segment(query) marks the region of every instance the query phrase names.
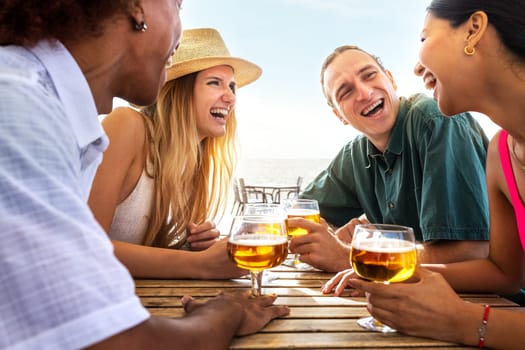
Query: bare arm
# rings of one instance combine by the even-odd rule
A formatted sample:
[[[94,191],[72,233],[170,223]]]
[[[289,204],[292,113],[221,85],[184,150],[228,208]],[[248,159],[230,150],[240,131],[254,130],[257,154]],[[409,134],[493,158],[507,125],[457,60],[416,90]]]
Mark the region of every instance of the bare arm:
[[[136,185],[144,168],[145,154],[144,144],[145,138],[142,118],[138,112],[126,107],[116,109],[105,118],[102,123],[110,141],[109,145],[104,153],[102,162],[98,168],[91,190],[88,203],[95,217],[105,231],[109,232],[117,205],[127,198]]]
[[[227,349],[233,337],[255,333],[274,318],[289,314],[289,307],[272,305],[276,298],[275,296],[251,297],[248,293],[221,295],[205,303],[199,303],[188,297],[184,297],[182,301],[187,314],[184,318],[172,319],[157,317],[151,317],[146,321],[137,326],[116,335],[89,348],[93,350],[120,349],[132,350],[139,349],[203,349]]]
[[[441,240],[433,242],[425,243],[418,246],[419,255],[418,256],[420,263],[432,264],[433,263],[450,263],[468,260],[484,258],[488,256],[489,250],[489,241],[461,241]]]
[[[412,283],[397,283],[386,285],[355,279],[350,280],[351,286],[370,293],[369,298],[369,309],[374,317],[403,333],[415,336],[427,337],[477,346],[479,342],[479,330],[485,309],[482,305],[466,302],[457,296],[441,275],[421,268],[419,272],[419,281]],[[491,348],[512,349],[521,349],[525,340],[525,334],[522,330],[525,323],[525,313],[506,310],[492,309],[489,314],[484,346]]]
[[[247,272],[237,267],[228,256],[226,247],[227,239],[222,239],[206,250],[195,252],[144,246],[117,241],[113,241],[116,256],[128,269],[134,277],[155,278],[180,278],[203,279],[215,279],[234,278],[239,277],[247,273]]]

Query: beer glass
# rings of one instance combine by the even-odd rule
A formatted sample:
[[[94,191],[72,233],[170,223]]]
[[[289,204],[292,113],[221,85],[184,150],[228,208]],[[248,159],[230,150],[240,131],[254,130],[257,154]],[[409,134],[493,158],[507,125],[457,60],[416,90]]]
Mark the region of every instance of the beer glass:
[[[417,263],[417,255],[414,234],[412,228],[398,225],[378,224],[365,224],[361,225],[356,225],[351,245],[350,261],[355,273],[363,279],[386,284],[404,281],[411,277],[414,273]],[[358,320],[358,324],[367,329],[383,332],[395,332],[395,330],[385,325],[371,317],[367,317]]]
[[[317,200],[313,199],[291,199],[289,200],[283,201],[283,206],[286,210],[287,218],[291,218],[300,217],[315,223],[320,223],[320,213]],[[288,236],[290,239],[294,237],[304,235],[308,233],[308,231],[299,227],[292,227],[288,226],[288,221],[286,221],[287,225]],[[307,264],[299,262],[298,254],[294,254],[293,266],[299,269],[307,269],[311,267]]]
[[[233,218],[227,245],[228,254],[238,267],[245,269],[250,271],[252,296],[261,296],[262,278],[264,270],[279,265],[286,259],[288,252],[288,243],[284,217],[275,215],[245,215]]]

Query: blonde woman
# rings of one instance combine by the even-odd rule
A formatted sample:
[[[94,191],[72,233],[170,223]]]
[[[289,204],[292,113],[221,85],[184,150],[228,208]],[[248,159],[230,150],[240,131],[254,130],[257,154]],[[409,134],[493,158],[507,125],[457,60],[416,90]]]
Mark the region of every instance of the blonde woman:
[[[239,58],[231,57],[220,35],[216,30],[204,28],[184,31],[179,49],[174,53],[172,64],[167,71],[167,81],[161,90],[156,104],[137,110],[130,107],[117,108],[104,119],[103,126],[111,142],[95,178],[89,201],[94,215],[113,241],[116,255],[136,277],[178,278],[231,278],[244,274],[228,258],[224,240],[218,240],[219,233],[211,219],[223,213],[236,164],[236,120],[235,116],[236,88],[255,81],[262,72],[255,64]]]

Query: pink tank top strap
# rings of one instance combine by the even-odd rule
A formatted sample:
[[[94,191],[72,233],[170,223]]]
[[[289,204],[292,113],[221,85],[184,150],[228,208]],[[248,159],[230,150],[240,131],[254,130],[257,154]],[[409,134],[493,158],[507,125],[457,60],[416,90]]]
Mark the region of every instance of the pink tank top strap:
[[[508,134],[505,130],[502,130],[499,137],[498,143],[498,147],[502,168],[508,188],[515,214],[516,218],[517,226],[523,250],[525,250],[525,207],[520,197],[511,163],[509,150],[507,142]]]

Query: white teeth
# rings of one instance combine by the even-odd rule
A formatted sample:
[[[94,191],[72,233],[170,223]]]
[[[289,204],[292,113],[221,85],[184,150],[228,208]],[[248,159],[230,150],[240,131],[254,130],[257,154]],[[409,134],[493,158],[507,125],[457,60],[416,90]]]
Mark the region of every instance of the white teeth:
[[[425,75],[423,79],[425,87],[428,89],[432,89],[435,85],[436,81],[435,77],[431,75]]]
[[[224,117],[229,114],[229,109],[223,108],[212,108],[210,111],[210,113],[216,116],[220,116]]]
[[[371,111],[382,103],[382,100],[380,100],[378,101],[363,111],[364,116],[365,115],[368,115]]]

